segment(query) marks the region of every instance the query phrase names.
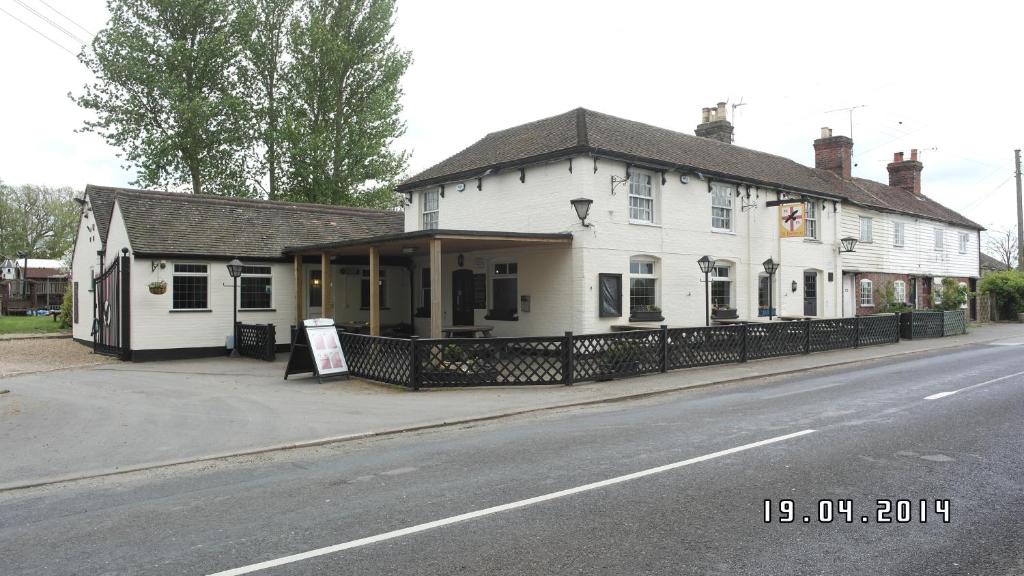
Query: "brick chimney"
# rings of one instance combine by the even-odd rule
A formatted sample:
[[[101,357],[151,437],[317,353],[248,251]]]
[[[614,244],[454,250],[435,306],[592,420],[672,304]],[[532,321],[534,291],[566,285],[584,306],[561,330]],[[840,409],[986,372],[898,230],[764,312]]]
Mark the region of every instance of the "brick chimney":
[[[896,152],[892,163],[888,164],[887,168],[889,173],[889,182],[890,186],[901,188],[916,195],[921,195],[921,176],[923,169],[923,165],[918,159],[918,149],[911,149],[910,160],[904,160],[904,152]]]
[[[821,137],[814,141],[815,157],[815,168],[831,171],[845,180],[851,179],[852,156],[853,140],[845,136],[833,136],[830,128],[824,126],[821,130]]]
[[[728,144],[732,144],[734,128],[727,118],[726,109],[727,104],[724,102],[719,102],[715,108],[702,108],[702,123],[696,127],[695,132],[696,136],[717,140]]]

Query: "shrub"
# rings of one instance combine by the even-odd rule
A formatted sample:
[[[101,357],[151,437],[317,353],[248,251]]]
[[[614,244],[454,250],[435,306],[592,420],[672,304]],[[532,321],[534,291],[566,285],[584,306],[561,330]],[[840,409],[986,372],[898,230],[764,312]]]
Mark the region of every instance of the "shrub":
[[[891,281],[884,283],[876,289],[875,297],[877,302],[879,302],[879,312],[886,313],[903,312],[912,310],[912,306],[905,302],[896,299],[895,294],[894,283]]]
[[[69,281],[65,290],[58,320],[61,328],[70,328],[72,325],[72,320],[73,298],[72,285]]]
[[[994,305],[998,307],[1002,316],[1009,318],[1020,312],[1024,312],[1024,273],[1014,270],[1006,270],[992,273],[982,278],[979,287],[979,291],[990,294],[994,301]]]
[[[933,309],[946,311],[960,309],[967,301],[970,294],[966,286],[962,286],[952,278],[944,278],[941,285],[936,294],[937,297],[933,305]]]

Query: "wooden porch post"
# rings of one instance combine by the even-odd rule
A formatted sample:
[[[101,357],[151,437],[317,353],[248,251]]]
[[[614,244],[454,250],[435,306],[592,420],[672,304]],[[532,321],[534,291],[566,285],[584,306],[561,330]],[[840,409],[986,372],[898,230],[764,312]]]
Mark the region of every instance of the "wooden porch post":
[[[301,327],[303,318],[303,291],[304,281],[303,277],[302,256],[297,253],[294,257],[295,291],[295,323],[296,327]]]
[[[380,322],[380,297],[379,253],[376,247],[371,246],[369,249],[369,272],[370,276],[369,281],[370,327],[370,335],[375,336],[380,336],[381,329]]]
[[[430,263],[430,293],[431,297],[430,308],[430,338],[441,338],[442,322],[442,304],[443,292],[442,275],[441,240],[436,238],[429,239]]]
[[[330,265],[330,255],[326,253],[321,253],[321,283],[322,307],[321,318],[334,318],[332,297],[333,293],[332,284],[332,275]]]

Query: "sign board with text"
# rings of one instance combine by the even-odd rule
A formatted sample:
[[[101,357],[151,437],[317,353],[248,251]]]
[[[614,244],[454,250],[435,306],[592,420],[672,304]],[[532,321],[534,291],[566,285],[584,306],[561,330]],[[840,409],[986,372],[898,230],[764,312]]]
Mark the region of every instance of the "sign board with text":
[[[292,374],[311,373],[321,381],[326,377],[342,376],[347,377],[349,371],[347,363],[333,319],[316,318],[304,320],[302,325],[296,330],[284,376],[285,380]]]

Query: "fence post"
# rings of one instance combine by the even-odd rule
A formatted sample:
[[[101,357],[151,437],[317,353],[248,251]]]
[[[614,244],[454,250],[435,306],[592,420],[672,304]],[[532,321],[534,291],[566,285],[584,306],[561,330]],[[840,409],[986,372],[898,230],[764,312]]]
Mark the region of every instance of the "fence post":
[[[901,318],[902,312],[895,312],[896,326],[896,330],[895,343],[899,343],[901,339]]]
[[[740,362],[747,362],[748,356],[747,344],[748,342],[748,324],[740,324]]]
[[[566,386],[571,386],[574,382],[574,341],[572,331],[565,331],[562,344],[562,383]]]
[[[409,377],[408,384],[411,389],[415,391],[419,389],[418,366],[419,368],[418,357],[418,344],[419,336],[414,335],[409,337]]]
[[[860,316],[854,316],[855,326],[856,329],[855,332],[854,348],[859,348],[860,344],[860,340],[861,326]]]
[[[276,329],[273,323],[268,324],[265,343],[265,347],[263,359],[269,361],[273,361],[276,357]]]
[[[668,369],[668,326],[664,324],[660,326],[661,349],[660,368],[660,372],[666,373]]]
[[[811,320],[809,319],[805,321],[804,333],[803,354],[810,354],[810,334]]]

